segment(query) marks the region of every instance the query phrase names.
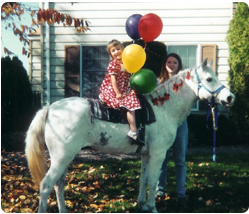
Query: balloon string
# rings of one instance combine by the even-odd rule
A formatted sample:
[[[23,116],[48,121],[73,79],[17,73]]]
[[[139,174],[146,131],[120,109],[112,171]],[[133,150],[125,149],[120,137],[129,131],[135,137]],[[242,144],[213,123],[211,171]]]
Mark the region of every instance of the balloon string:
[[[147,43],[148,42],[145,42],[144,51],[146,49]]]

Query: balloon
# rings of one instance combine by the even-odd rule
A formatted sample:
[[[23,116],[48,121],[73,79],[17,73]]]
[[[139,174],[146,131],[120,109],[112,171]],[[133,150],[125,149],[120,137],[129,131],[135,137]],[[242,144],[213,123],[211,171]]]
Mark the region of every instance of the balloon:
[[[135,73],[136,72],[144,65],[146,58],[146,54],[143,48],[139,45],[135,44],[130,44],[132,45],[128,45],[123,51],[122,56],[122,61],[125,68],[125,69],[131,73]]]
[[[144,15],[140,20],[138,26],[138,30],[140,35],[145,42],[150,42],[157,38],[160,34],[162,32],[163,24],[161,19],[158,15],[151,13]]]
[[[152,71],[149,69],[142,69],[140,70],[131,76],[130,83],[130,87],[136,91],[137,93],[144,94],[149,93],[154,90],[157,84],[157,78],[153,71]]]
[[[134,39],[135,40],[140,38],[141,36],[139,34],[138,29],[138,25],[140,18],[141,20],[142,15],[138,14],[134,14],[128,18],[126,22],[126,31],[130,38]]]

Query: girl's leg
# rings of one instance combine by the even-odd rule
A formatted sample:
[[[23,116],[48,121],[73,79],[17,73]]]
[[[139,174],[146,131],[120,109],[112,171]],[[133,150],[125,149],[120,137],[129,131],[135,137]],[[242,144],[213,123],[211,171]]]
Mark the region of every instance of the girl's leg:
[[[136,122],[135,115],[135,111],[128,111],[127,114],[127,119],[129,123],[130,127],[130,130],[127,135],[133,139],[134,140],[133,144],[134,143],[140,146],[144,146],[145,144],[143,138],[139,136],[139,133],[140,131],[137,132]]]
[[[130,129],[132,132],[136,132],[137,131],[136,124],[135,115],[135,111],[127,111],[127,119],[129,123],[130,127]]]

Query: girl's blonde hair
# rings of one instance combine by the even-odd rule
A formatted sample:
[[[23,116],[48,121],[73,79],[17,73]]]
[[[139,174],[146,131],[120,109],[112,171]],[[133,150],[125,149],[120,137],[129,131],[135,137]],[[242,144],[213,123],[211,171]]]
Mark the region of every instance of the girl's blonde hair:
[[[110,41],[107,46],[107,49],[110,55],[111,55],[110,51],[111,47],[113,47],[120,46],[122,49],[123,51],[124,48],[122,44],[120,43],[122,42],[117,41],[119,40],[114,39]]]

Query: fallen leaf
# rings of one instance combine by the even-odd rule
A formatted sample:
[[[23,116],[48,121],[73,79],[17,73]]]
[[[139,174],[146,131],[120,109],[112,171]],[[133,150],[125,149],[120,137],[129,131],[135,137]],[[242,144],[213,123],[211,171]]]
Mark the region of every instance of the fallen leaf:
[[[131,187],[126,188],[130,191],[134,191],[135,189]]]
[[[82,163],[80,164],[78,164],[77,167],[80,168],[84,166],[84,164]]]
[[[213,204],[213,200],[210,199],[206,201],[206,205],[208,206],[212,206]]]
[[[194,163],[192,162],[190,162],[189,165],[189,167],[192,167]]]
[[[25,200],[26,198],[26,196],[25,195],[21,195],[18,197],[22,200]]]
[[[225,194],[232,195],[234,194],[231,192],[225,192]]]
[[[90,204],[90,207],[97,209],[98,207],[98,205],[94,204]]]

